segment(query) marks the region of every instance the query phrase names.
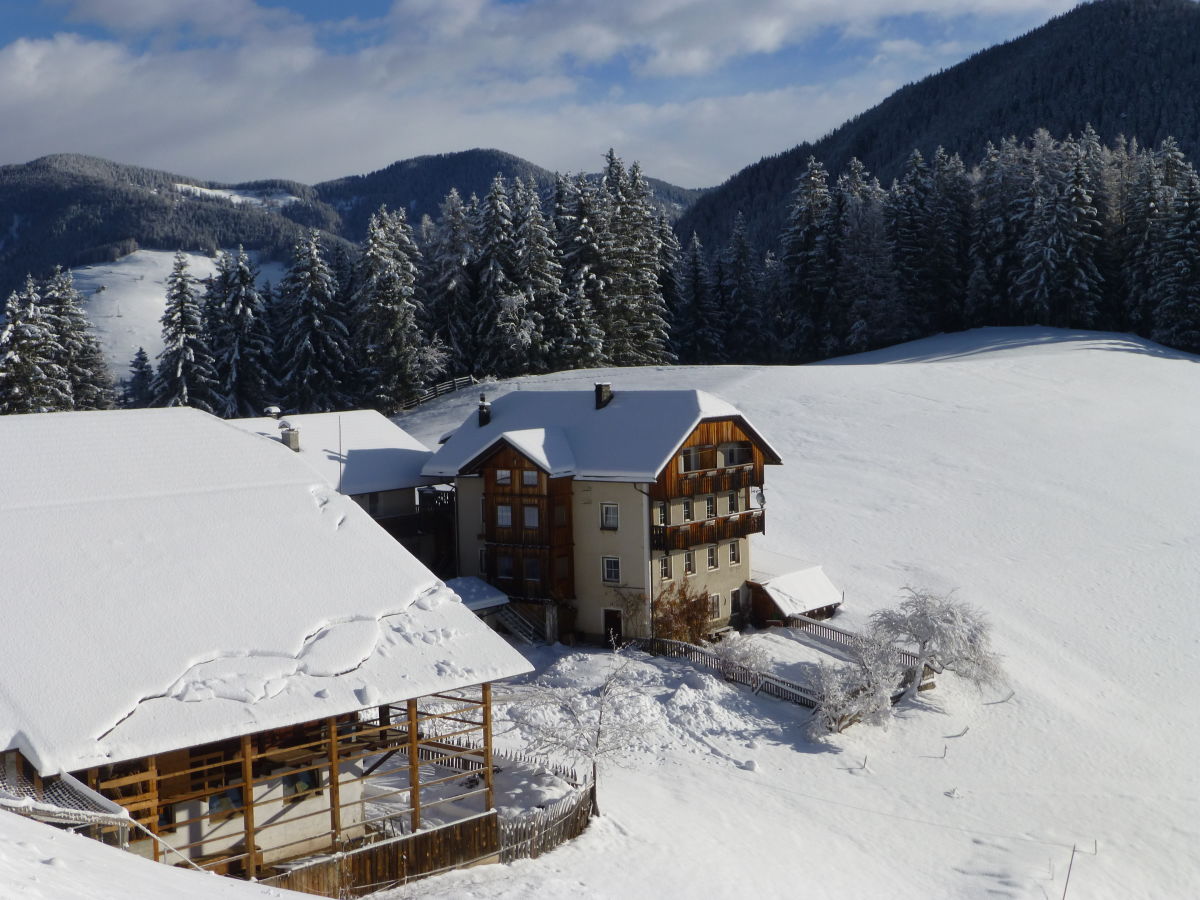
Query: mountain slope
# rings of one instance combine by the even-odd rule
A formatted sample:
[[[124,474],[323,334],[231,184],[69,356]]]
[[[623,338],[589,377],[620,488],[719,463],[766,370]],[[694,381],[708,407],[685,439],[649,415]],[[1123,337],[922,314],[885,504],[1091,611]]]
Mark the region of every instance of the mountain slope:
[[[737,212],[744,212],[752,241],[763,250],[775,246],[786,216],[789,196],[810,155],[816,156],[836,175],[851,157],[857,157],[887,185],[914,147],[928,156],[940,145],[960,154],[969,167],[980,159],[987,141],[997,142],[1008,135],[1025,136],[1042,126],[1057,136],[1080,132],[1089,121],[1106,143],[1121,134],[1151,145],[1172,134],[1191,159],[1200,154],[1200,120],[1193,87],[1200,81],[1200,6],[1193,0],[1100,0],[1080,7],[1015,40],[984,50],[955,66],[907,86],[818,141],[803,144],[749,166],[700,199],[680,218],[677,229],[686,239],[694,230],[709,249],[726,244]]]

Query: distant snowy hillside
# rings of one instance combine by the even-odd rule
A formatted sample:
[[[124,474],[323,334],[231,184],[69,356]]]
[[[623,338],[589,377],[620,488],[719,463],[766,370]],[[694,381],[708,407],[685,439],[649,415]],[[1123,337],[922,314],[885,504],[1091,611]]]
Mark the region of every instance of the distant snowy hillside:
[[[794,710],[778,704],[751,722],[730,720],[724,710],[745,705],[744,692],[698,676],[648,675],[676,738],[631,755],[600,787],[605,816],[581,840],[541,860],[447,875],[396,893],[408,897],[818,896],[823,897],[1060,897],[1073,845],[1078,844],[1068,897],[1190,897],[1200,879],[1195,748],[1200,741],[1194,686],[1200,682],[1200,478],[1199,359],[1124,335],[1033,329],[982,329],[803,368],[712,367],[606,370],[526,378],[485,387],[487,391],[559,389],[607,379],[615,389],[702,387],[738,405],[785,459],[767,474],[766,532],[754,545],[817,564],[847,593],[845,621],[853,625],[873,609],[892,604],[904,584],[951,591],[988,611],[1015,691],[979,695],[949,677],[886,732],[858,726],[824,747],[803,740]],[[472,412],[478,396],[463,392],[396,420],[429,443]],[[574,677],[587,678],[588,664],[575,662]]]
[[[139,346],[144,346],[152,362],[162,348],[160,321],[165,303],[165,281],[171,270],[174,252],[139,250],[112,263],[92,265],[72,270],[75,283],[85,299],[85,308],[116,378],[126,378],[130,361]],[[187,253],[191,275],[199,280],[211,276],[215,269],[215,260],[205,255]],[[259,281],[278,282],[284,272],[281,265],[273,263],[266,266]]]

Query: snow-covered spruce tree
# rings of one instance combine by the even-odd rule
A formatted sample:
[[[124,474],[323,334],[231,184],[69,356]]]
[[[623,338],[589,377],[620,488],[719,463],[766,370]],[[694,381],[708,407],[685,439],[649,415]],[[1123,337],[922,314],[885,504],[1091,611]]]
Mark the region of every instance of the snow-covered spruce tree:
[[[1018,200],[1017,152],[1015,142],[1006,140],[1000,149],[988,142],[983,160],[979,164],[975,192],[975,215],[971,238],[971,270],[968,281],[964,314],[965,323],[968,327],[1014,324],[1012,313],[1014,285],[1019,263],[1018,230],[1019,217],[1015,214]]]
[[[189,274],[187,256],[181,251],[175,255],[172,271],[167,280],[166,306],[161,320],[164,349],[160,352],[153,388],[155,406],[190,406],[208,412],[213,412],[215,376],[212,358],[204,336],[204,329],[195,279]]]
[[[456,190],[452,189],[443,202],[432,242],[429,246],[426,282],[426,294],[429,299],[428,316],[436,334],[445,346],[447,355],[446,366],[451,375],[472,374],[479,354],[478,338],[475,326],[477,311],[477,289],[473,267],[477,252],[473,225],[468,210]]]
[[[366,388],[363,401],[385,414],[392,414],[420,392],[444,366],[444,353],[438,343],[432,342],[422,333],[419,323],[424,317],[418,286],[420,254],[402,210],[391,212],[382,207],[369,220],[366,243],[354,272],[354,340]]]
[[[154,371],[149,359],[148,355],[143,347],[139,347],[130,363],[129,377],[124,386],[121,403],[123,408],[144,408],[152,405],[154,395],[153,390]]]
[[[556,242],[562,256],[564,290],[575,299],[579,310],[588,310],[599,335],[602,355],[599,362],[603,363],[610,358],[604,324],[607,320],[610,301],[609,263],[612,253],[612,235],[608,227],[606,195],[581,174],[571,182],[561,210],[556,215]]]
[[[273,375],[273,341],[263,300],[256,286],[257,273],[244,249],[240,245],[235,254],[223,252],[218,255],[216,271],[206,287],[204,306],[216,383],[214,389],[214,412],[224,418],[258,416],[275,400],[277,389]]]
[[[317,230],[313,229],[295,244],[291,266],[279,285],[279,302],[288,321],[279,352],[282,370],[281,385],[285,408],[297,412],[319,412],[346,409],[355,405],[347,387],[353,377],[348,327],[337,314],[337,284],[332,271],[323,259]]]
[[[1169,194],[1163,183],[1157,162],[1152,153],[1143,150],[1138,153],[1132,163],[1133,182],[1126,192],[1121,216],[1123,224],[1118,235],[1122,259],[1121,271],[1124,306],[1120,328],[1146,334],[1152,331],[1153,287],[1160,264],[1159,255],[1164,244],[1166,211],[1170,208]]]
[[[680,300],[673,334],[675,353],[682,362],[707,364],[721,362],[724,350],[719,312],[704,248],[694,232],[681,261],[679,277]]]
[[[633,331],[636,336],[634,364],[643,365],[663,364],[675,361],[670,351],[669,312],[662,292],[660,268],[662,264],[660,230],[651,202],[651,189],[642,172],[640,164],[635,161],[629,170],[628,215],[631,225],[631,231],[636,237],[631,253],[634,264],[634,305],[631,319]]]
[[[532,344],[537,338],[537,324],[531,317],[528,295],[521,291],[518,282],[516,244],[508,193],[503,176],[497,175],[480,206],[475,239],[477,254],[473,265],[478,292],[477,313],[473,324],[479,353],[473,361],[472,374],[506,377],[527,371]]]
[[[674,313],[679,305],[680,288],[679,283],[679,265],[682,248],[671,224],[665,214],[659,214],[656,224],[659,250],[657,264],[658,282],[667,331],[670,336],[667,349],[674,357]]]
[[[526,307],[531,329],[531,350],[528,364],[529,370],[537,372],[553,371],[570,367],[573,359],[574,330],[571,323],[572,315],[567,294],[563,290],[562,268],[558,249],[542,211],[540,199],[532,182],[527,185],[519,178],[514,181],[513,197],[517,288],[526,296]]]
[[[846,192],[842,205],[841,250],[838,277],[838,292],[851,300],[848,315],[850,325],[843,343],[845,350],[860,352],[901,342],[913,334],[908,310],[898,293],[892,248],[888,238],[884,212],[885,194],[873,179],[859,190]]]
[[[760,336],[756,331],[760,273],[747,236],[744,215],[739,211],[736,215],[732,234],[723,255],[722,274],[724,281],[721,294],[722,304],[720,319],[725,359],[738,363],[760,362],[759,353]]]
[[[895,274],[895,299],[909,311],[913,335],[932,333],[933,310],[931,256],[934,234],[932,210],[933,178],[928,165],[918,149],[910,154],[900,178],[894,182],[887,198],[886,214],[889,236],[892,245]]]
[[[0,328],[0,414],[17,414],[68,410],[72,408],[71,382],[65,369],[58,360],[63,359],[64,351],[54,330],[54,322],[45,309],[36,282],[28,275],[23,287],[9,296],[4,309],[4,323]]]
[[[1152,336],[1155,341],[1192,353],[1200,353],[1200,181],[1193,172],[1176,195],[1168,218],[1161,266],[1153,290],[1156,303]]]
[[[904,596],[897,608],[877,610],[871,617],[873,631],[882,640],[893,646],[915,645],[917,660],[912,677],[903,699],[915,698],[926,664],[937,671],[948,670],[980,686],[1003,683],[1004,674],[1000,656],[992,650],[990,626],[984,614],[972,606],[949,595],[939,595],[927,590],[904,587]]]
[[[943,148],[938,147],[931,165],[932,190],[929,199],[930,252],[928,260],[929,288],[932,301],[927,307],[924,323],[926,333],[937,333],[962,329],[964,321],[963,313],[966,289],[971,271],[970,240],[973,217],[973,200],[969,176],[959,154],[947,154]]]
[[[799,179],[793,192],[786,226],[782,238],[783,283],[786,296],[783,320],[779,323],[781,351],[785,361],[805,362],[819,357],[826,319],[826,305],[833,286],[833,271],[831,222],[832,200],[825,166],[810,156],[805,173]]]
[[[63,368],[70,384],[73,409],[80,410],[112,409],[117,401],[114,380],[82,305],[82,297],[75,287],[70,271],[57,267],[41,288],[43,305],[57,335],[61,356],[56,360]]]
[[[608,669],[601,681],[593,688],[540,686],[531,691],[512,713],[521,731],[528,736],[527,749],[532,753],[566,757],[590,763],[593,788],[595,793],[601,762],[618,761],[624,753],[642,743],[653,727],[653,701],[636,681],[631,667],[633,660],[626,648],[614,648],[610,654]],[[600,814],[597,801],[594,806],[594,814]]]

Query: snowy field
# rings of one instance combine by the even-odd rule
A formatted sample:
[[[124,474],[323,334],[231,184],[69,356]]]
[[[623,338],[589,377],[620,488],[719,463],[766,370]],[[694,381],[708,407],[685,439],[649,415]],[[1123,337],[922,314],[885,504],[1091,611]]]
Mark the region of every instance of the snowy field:
[[[1200,730],[1194,687],[1200,683],[1200,419],[1198,359],[1124,336],[1036,329],[983,329],[805,368],[732,367],[614,370],[520,379],[485,390],[587,388],[598,379],[626,388],[701,387],[737,404],[785,458],[767,473],[767,530],[754,544],[817,565],[847,594],[842,622],[856,627],[872,609],[893,604],[904,584],[948,591],[989,611],[1013,691],[978,692],[948,676],[884,730],[858,726],[821,744],[805,737],[806,710],[752,694],[674,661],[638,659],[632,675],[643,686],[653,727],[639,744],[600,774],[600,817],[583,837],[538,860],[450,873],[391,892],[390,898],[793,897],[866,898],[1061,898],[1075,844],[1068,898],[1181,898],[1195,896],[1200,879],[1200,793],[1195,762]],[[103,847],[80,848],[0,819],[0,897],[189,897],[186,877],[126,858],[90,868]],[[532,654],[545,679],[558,685],[595,684],[608,662],[604,652],[545,647]],[[451,395],[398,420],[427,444],[474,412],[478,391]],[[759,637],[782,671],[812,664],[780,631]],[[513,710],[526,686],[497,686],[498,718],[522,720]],[[82,870],[96,880],[93,894],[72,893]],[[230,896],[262,896],[255,886],[231,885]],[[518,727],[497,737],[500,745],[520,746]]]
[[[115,262],[81,267],[72,270],[76,286],[84,297],[84,307],[115,377],[126,378],[130,362],[139,347],[144,347],[152,363],[162,348],[161,319],[165,307],[166,280],[172,269],[175,253],[151,250],[138,250]],[[209,277],[215,272],[215,259],[199,254],[188,254],[190,275],[199,280]],[[267,280],[276,285],[284,272],[279,263],[269,263],[260,274],[259,284]]]
[[[846,596],[845,622],[860,622],[872,609],[893,604],[904,584],[949,591],[989,612],[1014,690],[981,695],[949,677],[884,731],[860,726],[821,745],[803,738],[803,712],[666,663],[648,662],[643,674],[662,711],[665,734],[601,776],[602,818],[579,840],[540,860],[445,875],[397,892],[394,896],[461,898],[682,896],[945,897],[1061,897],[1073,845],[1078,845],[1068,897],[1189,897],[1200,883],[1200,812],[1195,757],[1200,731],[1194,687],[1200,683],[1200,477],[1200,369],[1195,358],[1121,335],[1033,329],[983,329],[803,368],[734,367],[613,370],[520,379],[488,390],[586,388],[599,379],[622,388],[702,387],[738,405],[784,456],[785,466],[767,470],[767,531],[755,543],[820,565]],[[428,443],[472,412],[478,395],[462,393],[397,420]],[[585,681],[604,658],[570,657]],[[796,665],[780,651],[778,666]]]

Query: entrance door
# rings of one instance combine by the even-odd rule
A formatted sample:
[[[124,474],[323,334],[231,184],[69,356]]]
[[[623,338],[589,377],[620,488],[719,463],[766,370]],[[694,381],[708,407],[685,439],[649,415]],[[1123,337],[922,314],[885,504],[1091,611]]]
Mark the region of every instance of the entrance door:
[[[618,609],[605,609],[603,612],[603,624],[605,640],[608,643],[615,643],[618,647],[623,643],[622,626],[622,612]]]

